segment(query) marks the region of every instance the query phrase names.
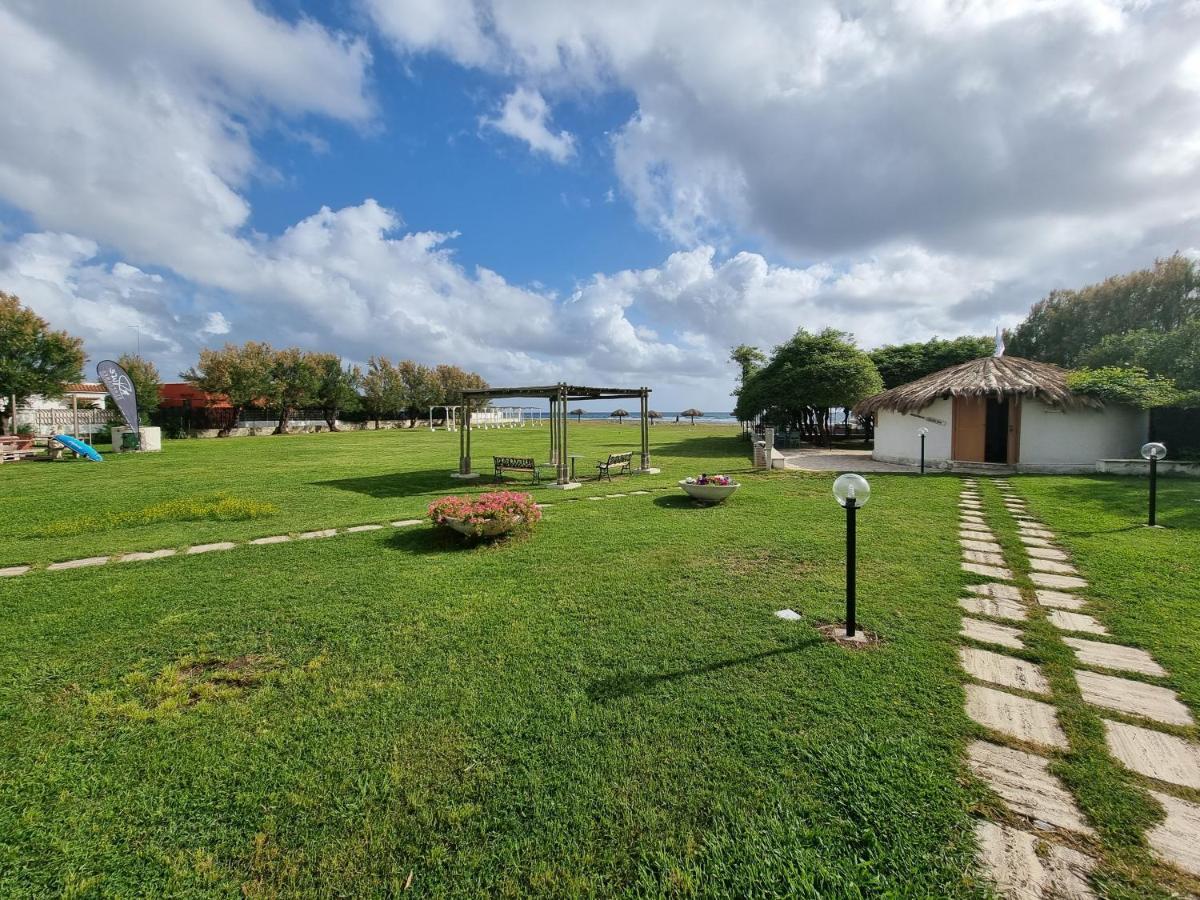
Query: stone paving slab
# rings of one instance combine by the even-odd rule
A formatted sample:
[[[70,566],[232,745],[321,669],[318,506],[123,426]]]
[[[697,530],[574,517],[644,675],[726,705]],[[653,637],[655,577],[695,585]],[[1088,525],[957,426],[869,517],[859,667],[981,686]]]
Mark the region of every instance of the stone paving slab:
[[[189,555],[193,555],[217,551],[221,551],[233,549],[236,545],[235,542],[219,542],[190,546],[186,552]]]
[[[1064,749],[1068,747],[1067,739],[1057,721],[1055,708],[1049,704],[980,685],[966,684],[966,711],[969,717],[980,725],[1013,738],[1035,745]]]
[[[1033,546],[1026,548],[1027,555],[1032,559],[1038,559],[1063,562],[1069,559],[1068,555],[1064,551],[1054,548],[1050,548]]]
[[[961,565],[962,570],[985,577],[1009,580],[1013,580],[1013,574],[1010,569],[1003,567],[967,562],[963,562]]]
[[[993,533],[980,527],[978,529],[964,526],[963,530],[959,530],[959,536],[961,540],[970,540],[990,542],[995,542],[995,537]]]
[[[800,614],[789,608],[778,610],[773,614],[778,618],[789,621],[796,621],[803,618]]]
[[[1002,553],[993,553],[970,550],[963,550],[963,558],[968,562],[994,566],[1003,566],[1005,561]]]
[[[13,577],[22,575],[30,571],[31,566],[27,565],[18,565],[0,568],[0,577]]]
[[[960,635],[979,642],[995,644],[1015,649],[1024,649],[1020,629],[1014,628],[983,620],[965,616],[962,620]]]
[[[1037,665],[1008,655],[971,647],[959,647],[959,656],[963,669],[973,678],[1002,686],[1034,693],[1049,694],[1051,688]]]
[[[1027,609],[1020,603],[1009,600],[990,597],[965,597],[958,600],[959,606],[966,611],[974,614],[1019,621],[1027,619]]]
[[[177,549],[165,548],[159,550],[151,551],[127,553],[117,558],[117,562],[125,562],[144,561],[165,558],[176,555]]]
[[[385,526],[377,524],[366,524],[362,525],[354,526],[345,529],[346,533],[359,533],[380,530]]]
[[[1166,813],[1165,820],[1146,834],[1147,840],[1155,854],[1161,859],[1192,875],[1200,876],[1200,805],[1152,790],[1150,795],[1162,805]]]
[[[1108,636],[1107,629],[1098,621],[1090,615],[1058,609],[1053,609],[1047,615],[1047,619],[1053,626],[1062,630]]]
[[[250,545],[269,545],[287,542],[291,540],[290,535],[277,535],[275,536],[270,536],[257,538],[249,541]]]
[[[1105,737],[1110,753],[1128,769],[1151,778],[1186,787],[1200,789],[1200,746],[1184,739],[1157,731],[1104,719]]]
[[[404,527],[408,527],[420,524],[424,520],[418,519],[408,519],[404,520],[391,521],[391,526],[399,528]]]
[[[1096,862],[1077,850],[1050,843],[1045,857],[1039,857],[1037,850],[1040,839],[1033,834],[981,820],[976,823],[976,836],[979,847],[979,863],[995,885],[1000,896],[1014,900],[1049,900],[1054,897],[1063,900],[1094,900],[1095,896],[1087,879]]]
[[[314,539],[334,536],[338,533],[336,528],[323,529],[305,532],[299,534],[297,539]]]
[[[1002,554],[1002,548],[999,544],[992,542],[969,539],[960,539],[960,546],[965,550],[970,550],[983,553]]]
[[[1175,725],[1188,726],[1194,724],[1190,711],[1178,698],[1174,690],[1128,679],[1081,670],[1075,670],[1074,674],[1083,699],[1090,704]],[[1200,831],[1196,837],[1200,841]]]
[[[1030,568],[1036,571],[1043,572],[1056,573],[1066,575],[1079,575],[1078,571],[1072,564],[1063,562],[1031,556],[1029,562]]]
[[[1034,593],[1038,603],[1043,606],[1071,610],[1077,610],[1085,606],[1086,600],[1077,596],[1058,591],[1046,589],[1036,589]]]
[[[1055,539],[1056,535],[1047,529],[1034,527],[1026,527],[1025,523],[1018,523],[1019,534],[1028,537],[1036,537],[1044,540],[1051,541]]]
[[[1088,584],[1082,577],[1054,573],[1038,572],[1030,572],[1030,578],[1037,586],[1053,588],[1078,589],[1086,588]]]
[[[58,562],[47,566],[47,571],[57,571],[97,566],[106,564],[109,560],[109,556],[98,556],[94,557]]]
[[[1023,751],[977,740],[967,748],[969,768],[983,780],[1016,812],[1040,823],[1086,835],[1094,834],[1093,829],[1086,824],[1070,793],[1065,789],[1060,780],[1048,770],[1048,761],[1043,757]]]
[[[636,491],[632,491],[631,494],[636,496],[643,495],[647,495],[651,492],[642,490],[638,490]]]
[[[1165,677],[1166,673],[1152,658],[1146,651],[1121,645],[1094,641],[1078,638],[1064,637],[1063,641],[1074,650],[1078,660],[1084,664],[1121,671],[1127,671],[1152,676]]]
[[[968,586],[967,590],[973,594],[1018,602],[1022,600],[1020,589],[1013,585],[997,583],[986,583]]]
[[[1053,547],[1053,542],[1045,538],[1033,537],[1021,534],[1018,539],[1027,547]]]

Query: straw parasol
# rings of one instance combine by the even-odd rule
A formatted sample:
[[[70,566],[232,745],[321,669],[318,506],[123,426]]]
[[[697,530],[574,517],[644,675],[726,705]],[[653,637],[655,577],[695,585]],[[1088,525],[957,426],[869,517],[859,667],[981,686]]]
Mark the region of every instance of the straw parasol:
[[[681,415],[689,417],[691,420],[691,424],[694,425],[695,417],[701,417],[705,414],[696,408],[689,408],[681,413]]]
[[[662,414],[655,410],[649,410],[647,413],[647,417],[650,421],[652,425],[654,420],[662,418]]]
[[[1014,357],[999,356],[982,358],[950,367],[863,400],[854,407],[854,413],[860,417],[873,415],[881,411],[914,412],[927,407],[936,400],[949,397],[993,397],[997,399],[1013,395],[1033,398],[1052,406],[1063,408],[1103,408],[1103,403],[1095,398],[1073,392],[1067,386],[1067,371],[1055,365]]]
[[[628,411],[622,408],[618,408],[611,413],[611,417],[617,418],[620,424],[623,419],[629,415]]]
[[[580,422],[585,411],[581,408],[576,408],[570,412],[570,415],[575,415],[577,418],[577,422]]]

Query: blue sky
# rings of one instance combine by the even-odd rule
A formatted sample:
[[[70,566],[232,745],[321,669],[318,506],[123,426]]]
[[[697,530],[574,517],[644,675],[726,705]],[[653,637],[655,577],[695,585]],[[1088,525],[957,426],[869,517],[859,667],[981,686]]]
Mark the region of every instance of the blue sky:
[[[1050,289],[1089,283],[1176,251],[1200,256],[1200,8],[1183,0],[1128,5],[1106,0],[875,3],[774,0],[743,6],[712,0],[617,0],[602,4],[539,0],[210,1],[189,6],[138,0],[79,5],[0,0],[0,33],[8,35],[0,82],[0,284],[58,326],[84,337],[92,361],[128,350],[136,337],[168,377],[193,363],[201,347],[251,339],[332,351],[359,365],[374,354],[463,365],[498,383],[569,381],[652,385],[659,408],[728,408],[734,375],[727,351],[739,342],[770,348],[800,328],[839,327],[866,347],[1012,326]]]

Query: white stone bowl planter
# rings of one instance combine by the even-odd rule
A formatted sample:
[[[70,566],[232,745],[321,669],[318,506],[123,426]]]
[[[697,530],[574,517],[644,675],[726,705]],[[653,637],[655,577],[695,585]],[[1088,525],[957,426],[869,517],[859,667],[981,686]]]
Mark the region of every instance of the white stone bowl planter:
[[[736,481],[726,485],[688,483],[685,479],[677,483],[693,499],[703,503],[714,504],[723,502],[735,492],[741,486]]]

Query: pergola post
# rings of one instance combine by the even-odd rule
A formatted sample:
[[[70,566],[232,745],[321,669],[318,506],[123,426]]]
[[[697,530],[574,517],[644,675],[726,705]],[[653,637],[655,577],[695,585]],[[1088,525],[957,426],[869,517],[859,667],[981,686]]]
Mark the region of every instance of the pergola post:
[[[470,401],[464,396],[462,409],[464,418],[459,432],[460,440],[460,461],[458,471],[450,476],[459,479],[473,479],[478,477],[478,473],[473,473],[471,465],[471,443],[470,426],[471,420]]]
[[[559,399],[559,421],[556,426],[562,429],[559,444],[559,456],[557,466],[558,484],[565,485],[569,483],[569,460],[567,452],[567,423],[568,417],[566,384],[560,384]]]

